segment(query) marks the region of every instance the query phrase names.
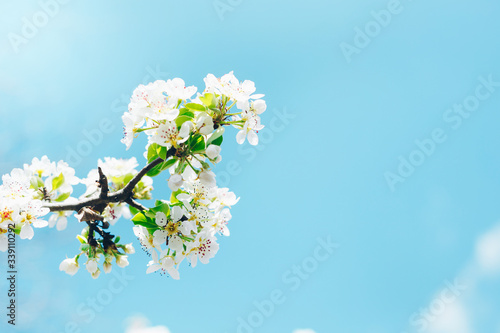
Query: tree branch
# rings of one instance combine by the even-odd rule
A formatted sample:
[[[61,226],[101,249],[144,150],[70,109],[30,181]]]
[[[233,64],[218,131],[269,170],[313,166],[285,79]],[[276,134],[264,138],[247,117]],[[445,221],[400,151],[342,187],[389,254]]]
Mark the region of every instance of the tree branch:
[[[141,204],[135,201],[134,199],[130,198],[125,201],[125,202],[131,206],[141,211],[147,210],[147,208]]]
[[[167,152],[166,158],[165,160],[159,157],[148,164],[134,176],[126,186],[120,190],[112,193],[108,193],[107,182],[105,175],[100,172],[100,177],[99,182],[101,186],[101,195],[97,198],[84,199],[73,203],[54,203],[50,202],[44,203],[43,207],[49,208],[51,212],[62,211],[75,211],[77,212],[84,207],[105,206],[110,203],[125,202],[137,209],[144,210],[147,208],[133,200],[133,191],[135,187],[146,174],[152,169],[169,158],[175,155],[176,149],[172,147]],[[106,185],[102,186],[104,182]]]

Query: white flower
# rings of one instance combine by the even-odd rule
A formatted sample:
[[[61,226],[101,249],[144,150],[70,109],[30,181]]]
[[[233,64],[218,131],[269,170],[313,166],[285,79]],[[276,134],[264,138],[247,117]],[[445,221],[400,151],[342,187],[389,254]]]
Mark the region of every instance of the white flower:
[[[168,185],[169,187],[172,191],[176,191],[181,187],[183,183],[183,179],[181,175],[177,174],[172,174],[174,175],[171,175],[168,181]]]
[[[186,252],[189,252],[188,257],[190,261],[192,266],[195,267],[198,259],[204,264],[208,263],[210,259],[214,257],[218,251],[219,247],[218,243],[216,242],[216,238],[204,233],[200,233],[194,242],[187,243],[188,249]]]
[[[235,195],[236,194],[232,192],[227,188],[217,188],[216,191],[216,200],[214,200],[212,205],[216,211],[220,210],[222,207],[226,206],[230,207],[236,204],[240,199],[240,198]]]
[[[129,264],[128,260],[128,256],[124,255],[117,255],[116,260],[117,265],[122,268],[128,266]]]
[[[44,156],[40,159],[36,158],[33,158],[31,165],[25,164],[24,165],[24,169],[29,171],[31,173],[39,177],[47,177],[54,173],[56,168],[56,166],[55,162],[51,162],[48,158],[47,156]]]
[[[259,99],[265,96],[261,94],[252,95],[256,90],[254,82],[246,80],[240,84],[240,83],[231,70],[231,73],[226,74],[220,78],[216,78],[213,74],[208,74],[206,78],[204,79],[206,86],[205,92],[215,93],[229,97],[237,102],[237,107],[242,110],[248,107],[249,103],[249,99]]]
[[[149,234],[148,229],[143,226],[138,225],[133,227],[133,231],[136,236],[139,240],[141,244],[147,252],[151,252],[156,246],[153,241],[153,236]]]
[[[150,139],[150,143],[156,143],[162,146],[169,148],[172,146],[176,147],[180,144],[184,142],[189,138],[190,122],[186,122],[182,124],[180,131],[178,131],[177,126],[174,122],[168,122],[168,120],[165,124],[161,124],[153,133]]]
[[[39,200],[31,200],[27,205],[23,207],[20,214],[19,223],[24,225],[21,226],[20,237],[22,239],[30,239],[34,236],[34,232],[32,226],[39,228],[46,227],[48,224],[48,222],[38,218],[47,214],[50,210],[47,208],[42,207],[42,202]]]
[[[155,250],[152,254],[152,260],[148,264],[148,268],[146,273],[149,274],[158,270],[162,269],[168,273],[171,277],[177,280],[180,278],[178,270],[174,267],[176,263],[172,257],[168,255],[168,252],[162,251],[160,259],[157,253]]]
[[[104,174],[108,177],[120,177],[124,176],[128,174],[135,174],[137,173],[136,169],[139,165],[135,157],[128,159],[119,159],[115,158],[105,157],[103,162],[100,158],[98,161],[98,165],[102,170]]]
[[[60,271],[63,271],[72,276],[78,272],[79,266],[75,258],[68,258],[64,260],[63,260],[60,265],[59,268]]]
[[[8,174],[2,176],[4,194],[8,197],[15,199],[27,198],[28,200],[33,197],[34,191],[30,187],[30,181],[25,171],[21,169],[15,168]]]
[[[262,114],[266,109],[267,108],[266,103],[264,100],[259,100],[261,99],[254,101],[252,107],[255,113],[258,114]]]
[[[178,100],[185,100],[189,99],[196,93],[197,89],[195,86],[186,87],[185,82],[179,78],[175,78],[167,81],[166,86],[166,91],[169,97],[169,101],[171,98],[176,104]]]
[[[196,127],[199,133],[203,135],[207,135],[212,133],[214,130],[214,125],[212,117],[207,114],[208,113],[202,112],[197,116],[196,123]]]
[[[107,221],[112,225],[114,225],[122,216],[126,218],[127,219],[131,218],[131,214],[127,204],[123,203],[110,203],[104,210],[102,215],[105,219]]]
[[[227,207],[220,212],[220,213],[216,215],[215,220],[215,226],[214,224],[215,231],[225,236],[229,236],[230,234],[229,230],[227,226],[228,221],[232,218],[230,211]]]
[[[206,149],[206,155],[207,155],[209,159],[214,160],[218,158],[216,157],[219,157],[221,151],[221,147],[216,145],[210,144]]]
[[[67,225],[67,217],[71,215],[74,212],[70,211],[57,211],[59,212],[55,212],[49,217],[48,224],[49,227],[52,228],[55,226],[58,231],[60,231],[66,229]]]
[[[171,121],[175,119],[180,112],[176,108],[177,100],[167,101],[167,97],[163,94],[169,89],[167,82],[162,80],[158,80],[145,86],[140,84],[134,91],[129,106],[129,113],[138,116],[155,120],[166,120]]]
[[[144,123],[144,118],[140,116],[134,115],[126,111],[122,117],[122,120],[124,124],[124,136],[121,141],[125,145],[127,150],[131,147],[137,128],[138,130]]]
[[[236,139],[238,144],[243,144],[247,137],[249,142],[251,145],[258,145],[258,135],[255,133],[264,128],[264,126],[260,124],[260,117],[252,112],[248,111],[243,111],[241,115],[242,119],[245,120],[243,127],[237,134]]]

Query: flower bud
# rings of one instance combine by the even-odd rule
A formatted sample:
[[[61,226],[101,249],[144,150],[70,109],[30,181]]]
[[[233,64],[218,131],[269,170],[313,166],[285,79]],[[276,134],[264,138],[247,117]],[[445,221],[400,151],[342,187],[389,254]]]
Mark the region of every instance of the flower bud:
[[[125,267],[129,265],[128,259],[128,256],[124,255],[118,255],[116,258],[116,264],[120,267]]]
[[[86,268],[88,272],[92,274],[96,272],[98,270],[98,266],[97,259],[93,258],[95,259],[89,259],[86,264]]]
[[[212,171],[208,171],[204,170],[206,171],[202,171],[199,175],[200,182],[208,187],[214,187],[216,184],[215,175]]]
[[[177,174],[173,174],[175,175],[171,175],[170,179],[168,180],[168,184],[169,188],[173,191],[177,191],[183,183],[183,179],[181,175]]]
[[[100,274],[100,270],[98,268],[93,274],[92,272],[92,277],[93,279],[97,279],[98,278]]]
[[[206,150],[206,154],[208,157],[208,158],[212,160],[217,158],[220,154],[221,150],[221,147],[216,145],[215,145],[212,144],[208,146]]]
[[[135,252],[135,250],[132,244],[133,243],[130,243],[125,245],[125,250],[124,248],[125,253],[130,254],[136,253]]]
[[[106,261],[103,264],[103,269],[106,274],[111,272],[112,268],[112,264]]]

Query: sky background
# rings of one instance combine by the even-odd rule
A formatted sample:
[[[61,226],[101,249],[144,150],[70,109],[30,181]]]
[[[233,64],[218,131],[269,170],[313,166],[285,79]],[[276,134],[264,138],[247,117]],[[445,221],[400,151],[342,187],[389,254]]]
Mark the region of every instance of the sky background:
[[[220,76],[232,70],[240,80],[253,80],[259,93],[265,93],[268,109],[262,116],[261,146],[236,145],[236,129],[226,131],[221,163],[214,169],[220,182],[242,198],[232,210],[231,237],[220,239],[220,251],[208,265],[182,266],[180,282],[158,274],[145,275],[148,257],[140,250],[128,220],[121,220],[112,230],[138,249],[126,268],[93,280],[83,268],[73,277],[57,270],[61,260],[78,252],[80,226],[73,217],[66,230],[39,229],[31,241],[18,241],[18,320],[15,329],[5,323],[7,280],[0,280],[1,332],[136,332],[162,332],[163,325],[173,333],[290,333],[303,327],[318,333],[341,332],[384,333],[422,332],[447,333],[500,332],[500,205],[500,83],[499,2],[480,0],[325,1],[241,0],[111,2],[61,1],[2,1],[0,11],[0,175],[44,155],[55,161],[65,159],[84,177],[105,156],[124,158],[136,156],[142,166],[145,140],[136,140],[128,152],[120,141],[122,134],[121,114],[125,111],[132,91],[138,84],[177,77],[203,90],[203,77],[210,73]],[[155,198],[169,198],[165,174],[155,177]],[[465,101],[476,110],[451,119],[450,108]],[[340,246],[318,260],[316,248],[329,239]],[[130,323],[132,317],[161,328],[142,330]],[[0,252],[0,273],[6,274],[6,255]],[[415,141],[435,146],[424,154]],[[441,142],[428,143],[436,129]],[[404,169],[411,156],[418,166]],[[295,273],[294,266],[308,270],[307,274]],[[268,306],[278,292],[281,302]],[[34,22],[40,25],[35,32],[27,27]],[[100,297],[96,310],[88,303]],[[477,90],[483,98],[474,105]],[[94,133],[98,139],[91,141],[87,134]],[[83,184],[74,191],[83,194]]]

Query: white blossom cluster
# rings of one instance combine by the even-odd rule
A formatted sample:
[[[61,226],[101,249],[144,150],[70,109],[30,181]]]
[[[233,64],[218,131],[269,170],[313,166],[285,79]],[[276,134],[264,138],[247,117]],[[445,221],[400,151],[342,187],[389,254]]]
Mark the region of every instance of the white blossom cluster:
[[[140,85],[134,90],[128,110],[123,116],[125,136],[121,141],[129,148],[137,134],[144,131],[148,136],[149,144],[155,143],[168,148],[177,147],[188,139],[190,133],[198,133],[202,135],[210,135],[214,130],[214,121],[221,120],[227,115],[232,119],[221,123],[230,124],[240,129],[237,135],[237,142],[242,144],[248,136],[249,144],[258,145],[258,137],[256,133],[265,127],[261,125],[260,116],[266,109],[266,102],[262,100],[263,94],[254,94],[256,88],[252,81],[246,80],[240,83],[232,71],[220,78],[216,78],[213,74],[208,74],[204,81],[206,85],[203,95],[199,93],[193,100],[193,96],[197,91],[197,87],[193,86],[186,87],[184,81],[179,78],[167,81],[159,80],[147,85]],[[241,112],[227,113],[235,105]]]
[[[259,115],[263,113],[267,107],[265,101],[263,100],[264,94],[253,94],[256,90],[254,82],[247,80],[240,83],[231,70],[231,72],[225,75],[220,78],[216,78],[213,74],[210,74],[204,79],[206,86],[205,92],[217,94],[221,96],[227,96],[231,100],[236,102],[236,107],[241,110],[241,113],[235,114],[233,118],[235,122],[233,125],[241,130],[237,134],[236,139],[239,144],[243,144],[247,137],[250,145],[258,145],[258,139],[257,133],[264,128]]]
[[[229,209],[239,201],[235,194],[226,188],[220,188],[195,179],[189,179],[184,182],[181,188],[174,192],[172,196],[172,202],[162,202],[154,209],[140,214],[132,219],[140,223],[134,227],[134,232],[139,239],[145,250],[153,256],[148,265],[147,274],[161,269],[175,279],[179,279],[178,265],[185,259],[195,268],[198,259],[204,264],[208,263],[211,258],[215,256],[219,248],[216,235],[229,236],[228,222],[232,217]]]
[[[88,236],[89,228],[87,227],[83,229],[82,234],[77,236],[77,238],[81,244],[80,248],[81,252],[73,258],[67,258],[60,263],[59,270],[63,271],[70,275],[73,275],[77,273],[80,267],[79,260],[82,255],[86,255],[87,259],[84,266],[94,279],[98,278],[101,272],[100,264],[104,273],[111,273],[113,261],[115,261],[116,265],[122,268],[129,265],[127,254],[131,254],[135,253],[135,249],[131,243],[127,244],[119,244],[120,238],[116,237],[114,241],[115,246],[105,249],[100,245],[93,247],[88,244]]]
[[[0,188],[0,251],[7,251],[7,233],[9,228],[14,230],[23,239],[32,239],[34,235],[33,227],[40,228],[48,226],[52,227],[57,226],[58,231],[66,228],[66,217],[58,213],[52,214],[48,221],[41,218],[49,213],[49,209],[43,207],[43,200],[64,201],[69,202],[76,199],[69,197],[73,191],[73,185],[79,184],[79,179],[75,175],[75,170],[62,161],[56,163],[49,160],[46,155],[40,159],[34,158],[30,165],[25,164],[23,169],[16,168],[11,173],[2,176],[2,184]]]

